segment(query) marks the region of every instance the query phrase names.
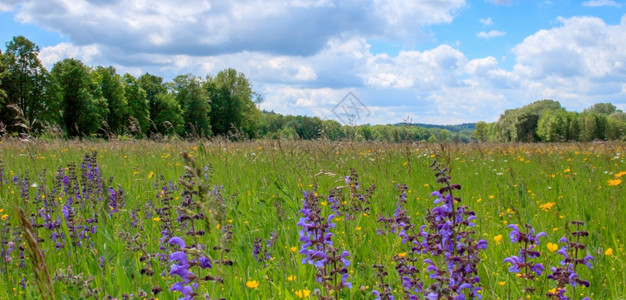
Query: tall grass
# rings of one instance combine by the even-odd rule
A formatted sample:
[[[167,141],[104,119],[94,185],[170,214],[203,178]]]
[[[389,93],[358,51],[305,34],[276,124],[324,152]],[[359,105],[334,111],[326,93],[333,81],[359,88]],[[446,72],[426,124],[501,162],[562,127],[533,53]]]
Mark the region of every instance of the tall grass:
[[[55,231],[68,237],[64,247],[58,250],[46,227],[34,227],[48,270],[56,279],[52,288],[57,299],[89,297],[101,299],[107,296],[175,299],[182,294],[167,290],[179,279],[169,274],[172,262],[157,256],[177,251],[175,246],[161,244],[164,218],[157,213],[165,206],[164,197],[171,201],[174,235],[188,232],[176,220],[182,199],[178,182],[184,171],[183,152],[188,152],[199,166],[209,166],[207,179],[210,186],[220,187],[226,210],[223,224],[212,224],[212,231],[199,239],[208,245],[219,245],[222,226],[231,224],[233,235],[228,256],[234,265],[220,269],[223,282],[199,282],[197,293],[230,299],[295,299],[314,296],[315,290],[324,288],[315,280],[315,270],[301,263],[297,222],[304,190],[316,189],[326,216],[330,212],[327,195],[335,187],[344,185],[344,178],[354,167],[363,186],[376,185],[368,212],[357,214],[353,220],[339,217],[333,239],[334,245],[351,253],[350,279],[354,288],[341,290],[339,297],[345,299],[370,299],[379,279],[374,264],[386,266],[388,283],[394,295],[402,295],[401,282],[393,266],[393,257],[401,252],[401,239],[394,235],[377,235],[378,215],[391,216],[396,206],[397,184],[408,184],[406,210],[415,224],[423,224],[427,209],[433,207],[430,193],[439,187],[428,166],[436,159],[448,166],[455,182],[464,188],[458,192],[476,213],[476,236],[489,242],[479,265],[483,297],[487,299],[516,299],[524,294],[502,261],[517,252],[519,248],[507,242],[508,225],[524,223],[548,234],[539,244],[543,265],[557,265],[560,259],[546,244],[559,241],[569,220],[584,220],[590,235],[585,250],[597,257],[592,270],[580,270],[580,276],[590,281],[590,287],[576,290],[577,294],[596,299],[626,298],[624,252],[626,201],[623,191],[625,183],[615,184],[626,169],[624,159],[626,147],[623,143],[587,144],[450,144],[443,146],[428,144],[400,144],[281,140],[238,142],[162,142],[144,141],[19,143],[0,141],[0,158],[3,162],[4,183],[0,183],[0,219],[3,258],[0,262],[0,298],[42,298],[32,264],[21,258],[21,252],[27,251],[13,207],[20,207],[41,226],[42,198],[55,194],[52,218],[64,219],[61,207],[68,196],[55,193],[54,175],[60,170],[68,174],[72,162],[79,168],[84,155],[96,151],[98,167],[103,177],[104,190],[101,199],[76,211],[76,224],[83,224],[97,214],[97,230],[80,247],[68,241],[73,225],[62,222]],[[255,239],[268,240],[274,231],[277,239],[269,249],[271,260],[260,262],[253,257]],[[554,286],[544,278],[534,283],[537,299]],[[115,212],[109,207],[109,189],[122,192]],[[28,173],[28,203],[14,178],[24,179]],[[160,193],[170,180],[179,189]],[[9,241],[14,243],[12,251],[7,251]]]

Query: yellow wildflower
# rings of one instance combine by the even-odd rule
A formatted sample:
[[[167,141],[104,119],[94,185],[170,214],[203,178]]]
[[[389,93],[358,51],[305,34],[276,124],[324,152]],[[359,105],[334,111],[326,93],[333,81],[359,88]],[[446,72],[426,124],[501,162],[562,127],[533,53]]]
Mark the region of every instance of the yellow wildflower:
[[[608,256],[612,256],[613,254],[613,249],[611,248],[609,248],[605,251],[605,255]]]
[[[1,217],[1,218],[3,221],[8,219],[8,215],[7,214],[3,214]]]
[[[620,179],[615,179],[613,180],[608,180],[608,186],[616,186],[621,184],[622,180]]]
[[[296,296],[298,296],[298,298],[302,298],[309,297],[310,293],[311,293],[310,291],[306,289],[302,289],[295,292]]]
[[[291,247],[290,249],[292,252],[296,252],[298,248],[294,246],[295,247]]]
[[[503,238],[503,236],[501,235],[496,235],[498,236],[494,236],[493,240],[497,243],[495,244],[499,244]]]
[[[153,177],[154,176],[154,172],[152,171],[151,170],[148,176],[149,179]]]
[[[399,253],[398,256],[402,258],[406,256],[407,253],[405,252],[401,253]]]
[[[547,202],[547,203],[540,205],[539,208],[540,208],[544,211],[548,211],[557,203],[553,202]]]
[[[626,175],[626,171],[622,171],[620,172],[616,174],[615,173],[615,178],[620,178],[625,175]]]
[[[292,275],[287,278],[289,280],[287,281],[292,281],[296,280],[297,276],[296,275]]]
[[[156,217],[152,219],[153,221],[158,222],[161,220],[159,217]]]
[[[259,282],[257,281],[249,281],[245,283],[248,288],[254,289],[258,287],[259,286]]]
[[[558,245],[554,243],[549,243],[548,242],[547,247],[550,252],[556,252],[554,251],[558,250]]]
[[[498,283],[500,286],[504,286],[506,283],[506,281],[500,281],[502,282],[498,282]]]

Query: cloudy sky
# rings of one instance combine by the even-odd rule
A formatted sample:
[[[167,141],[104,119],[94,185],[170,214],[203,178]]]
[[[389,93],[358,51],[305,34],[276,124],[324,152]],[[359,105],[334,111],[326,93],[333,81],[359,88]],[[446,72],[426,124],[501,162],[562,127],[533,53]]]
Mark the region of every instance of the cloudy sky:
[[[354,122],[376,124],[396,123],[408,118],[415,122],[439,124],[455,124],[482,120],[494,122],[505,109],[519,107],[539,99],[555,99],[569,110],[579,111],[597,102],[611,102],[626,111],[626,2],[607,0],[574,1],[484,0],[469,1],[457,0],[218,0],[0,0],[0,41],[7,42],[15,35],[24,35],[41,47],[40,58],[49,70],[56,61],[69,57],[78,58],[89,66],[114,65],[120,73],[138,75],[148,72],[170,80],[176,75],[189,73],[203,77],[229,67],[244,72],[264,99],[261,108],[281,113],[317,116],[323,119],[338,119],[337,113],[349,103],[366,106]],[[349,92],[360,100],[342,101]]]

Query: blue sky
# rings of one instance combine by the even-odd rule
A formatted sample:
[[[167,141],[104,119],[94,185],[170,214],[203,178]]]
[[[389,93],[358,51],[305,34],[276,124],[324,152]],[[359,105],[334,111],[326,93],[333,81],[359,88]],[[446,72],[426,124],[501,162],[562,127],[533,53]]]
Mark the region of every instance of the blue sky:
[[[244,72],[264,99],[261,108],[287,114],[303,114],[328,119],[338,119],[333,110],[350,91],[357,96],[370,112],[354,122],[377,124],[396,123],[408,118],[416,122],[443,124],[496,120],[505,109],[516,108],[540,99],[555,99],[569,110],[579,111],[597,102],[611,102],[626,111],[626,3],[609,0],[572,1],[485,0],[474,1],[452,0],[371,0],[367,1],[301,0],[190,1],[138,0],[4,0],[0,5],[0,41],[7,42],[15,35],[24,35],[41,47],[40,58],[49,70],[56,61],[70,57],[76,58],[91,66],[115,66],[119,73],[138,75],[147,72],[170,79],[179,74],[193,74],[203,77],[229,67]]]

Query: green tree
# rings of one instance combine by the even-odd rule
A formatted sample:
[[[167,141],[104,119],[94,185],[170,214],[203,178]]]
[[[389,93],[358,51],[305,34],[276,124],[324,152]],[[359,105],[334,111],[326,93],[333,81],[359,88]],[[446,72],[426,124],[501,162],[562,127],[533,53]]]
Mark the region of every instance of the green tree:
[[[540,118],[538,122],[537,135],[542,141],[551,142],[562,142],[567,139],[567,135],[568,125],[566,117],[566,113],[561,111],[546,111]]]
[[[606,133],[605,134],[606,138],[610,140],[620,140],[626,137],[626,113],[620,112],[615,112],[608,116],[607,121]]]
[[[606,116],[593,113],[586,112],[579,115],[578,122],[580,125],[580,141],[586,142],[591,141],[595,139],[604,139],[604,134],[605,132],[607,119]]]
[[[65,59],[65,60],[55,63],[51,72],[51,76],[57,92],[57,99],[62,105],[62,118],[64,127],[69,137],[86,136],[95,133],[101,126],[103,106],[95,100],[92,93],[92,82],[89,73],[89,68],[84,65],[81,61],[74,59]]]
[[[47,91],[49,87],[48,78],[48,72],[42,64],[38,57],[40,50],[38,46],[23,36],[17,36],[7,43],[5,54],[1,56],[5,77],[2,81],[0,89],[4,91],[6,98],[0,114],[1,120],[12,120],[16,118],[16,114],[20,114],[27,126],[33,129],[40,129],[43,122],[54,121],[55,115],[58,110],[50,100]],[[12,108],[8,105],[15,105],[19,108],[19,112]]]
[[[140,87],[144,90],[146,94],[146,98],[148,102],[149,114],[151,117],[153,122],[153,126],[148,130],[148,133],[154,133],[158,132],[162,134],[166,134],[165,132],[161,132],[156,129],[160,126],[154,118],[156,116],[160,113],[158,109],[162,108],[163,102],[159,103],[158,99],[160,95],[167,94],[167,90],[163,82],[163,78],[147,73],[137,79]]]
[[[616,106],[610,103],[597,103],[592,106],[585,109],[583,112],[588,113],[598,114],[607,115],[607,116],[613,113],[618,112]]]
[[[150,115],[149,104],[147,99],[147,95],[144,89],[142,89],[137,80],[130,74],[126,73],[123,78],[124,92],[128,107],[128,112],[131,119],[130,130],[136,135],[140,137],[148,133],[150,122]]]
[[[5,77],[7,76],[8,72],[8,71],[5,65],[5,58],[0,49],[0,109],[3,107],[6,96],[6,92],[3,90],[3,86],[2,82]]]
[[[482,142],[486,142],[488,139],[487,123],[483,121],[480,121],[475,124],[475,129],[472,134],[478,141]]]
[[[92,73],[92,77],[97,85],[98,93],[106,102],[107,110],[106,121],[111,132],[115,134],[121,134],[126,126],[128,125],[128,109],[124,91],[124,87],[121,76],[117,74],[115,68],[111,66],[107,67],[107,68],[99,66]]]
[[[341,131],[341,124],[338,122],[334,120],[324,120],[321,125],[323,134],[327,137],[332,141],[335,141],[343,138],[343,131]]]
[[[151,117],[156,127],[156,131],[164,135],[171,135],[176,134],[181,136],[184,135],[184,127],[183,112],[179,104],[173,95],[165,93],[156,94],[155,107],[156,114]]]
[[[246,134],[251,137],[255,136],[258,123],[261,118],[261,113],[255,104],[260,103],[261,99],[257,94],[252,91],[252,87],[250,83],[243,73],[239,73],[234,69],[230,68],[221,71],[214,77],[208,75],[205,84],[205,88],[209,94],[211,106],[210,118],[212,127],[214,134],[219,135],[227,134],[233,128]]]
[[[209,102],[209,97],[207,91],[202,87],[202,83],[199,78],[191,75],[180,75],[175,77],[170,86],[173,94],[183,110],[183,118],[185,126],[185,134],[192,136],[207,136],[211,134],[209,118],[209,112],[211,108]]]

